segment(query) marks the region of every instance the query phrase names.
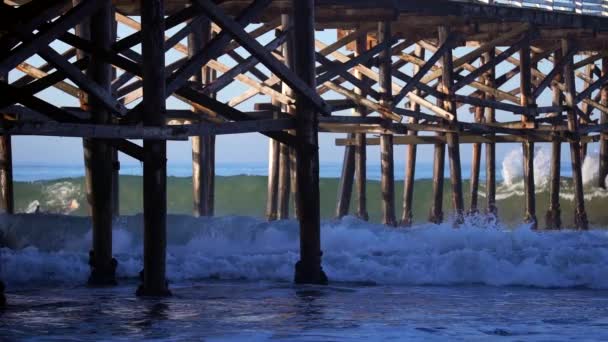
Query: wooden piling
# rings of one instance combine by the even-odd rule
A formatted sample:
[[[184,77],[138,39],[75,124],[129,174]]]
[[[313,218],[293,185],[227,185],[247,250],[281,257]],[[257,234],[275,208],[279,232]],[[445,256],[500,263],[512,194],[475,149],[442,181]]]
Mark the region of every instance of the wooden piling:
[[[112,183],[113,167],[112,150],[105,141],[97,139],[85,139],[84,144],[87,198],[89,203],[93,228],[92,245],[89,262],[91,273],[88,281],[89,285],[112,285],[116,284],[115,272],[117,264],[116,260],[112,257],[112,224],[114,211],[113,206]],[[104,5],[90,19],[89,37],[98,46],[105,49],[110,49],[113,39],[113,21],[111,1],[104,0]],[[111,83],[112,73],[111,66],[104,61],[100,56],[93,54],[87,72],[89,79],[107,92],[111,92]],[[99,102],[92,95],[81,104],[91,112],[92,122],[96,124],[110,124],[111,113]]]
[[[533,228],[537,227],[534,174],[534,142],[527,141],[522,143],[523,153],[523,164],[524,186],[525,206],[524,221],[530,224]],[[534,106],[534,100],[532,96],[531,65],[529,38],[520,48],[520,92],[521,106],[531,108]],[[528,123],[534,121],[534,117],[530,115],[524,115],[521,122]]]
[[[584,74],[586,78],[583,82],[583,89],[585,89],[592,84],[588,81],[592,81],[594,77],[593,70],[596,64],[586,64]],[[580,150],[581,160],[583,163],[587,155],[588,149],[588,144],[582,140],[580,143]],[[593,107],[586,102],[582,102],[581,107],[583,113],[588,116],[591,114]],[[587,120],[583,117],[579,117],[579,122],[582,126],[588,124]],[[581,134],[581,138],[585,137],[587,134]]]
[[[382,223],[391,226],[396,226],[394,199],[394,166],[393,143],[393,134],[380,134],[381,171],[382,216]],[[387,45],[379,55],[379,82],[381,98],[381,105],[390,106],[392,102],[392,91],[391,84],[392,80],[391,69],[392,65],[391,56],[391,46]],[[378,28],[378,43],[381,44],[391,39],[391,22],[380,22]]]
[[[314,106],[298,91],[295,96],[296,102],[296,136],[299,143],[296,147],[297,167],[297,187],[307,191],[297,191],[298,218],[300,222],[300,258],[295,267],[295,283],[327,284],[328,280],[321,266],[320,211],[318,137],[318,117]],[[315,19],[314,0],[302,0],[293,2],[293,17],[294,37],[298,38],[293,40],[294,51],[294,69],[297,76],[312,89],[316,89],[315,70]]]
[[[415,172],[417,149],[417,145],[411,144],[406,147],[406,165],[404,182],[403,203],[403,211],[400,226],[408,227],[413,224],[413,213],[412,206],[415,178]],[[425,49],[421,46],[417,44],[414,51],[414,56],[423,60],[425,59]],[[420,105],[412,100],[410,103],[410,110],[417,112],[420,112]],[[420,70],[420,65],[413,65],[413,75],[416,75]],[[417,131],[411,130],[407,132],[409,136],[417,136]],[[418,119],[413,117],[408,120],[413,124],[418,124]],[[421,92],[416,88],[413,93],[419,96]]]
[[[577,229],[588,229],[588,223],[585,210],[583,188],[582,177],[580,145],[576,132],[578,129],[578,124],[575,99],[576,90],[574,70],[572,57],[568,57],[569,60],[565,63],[564,69],[565,97],[565,101],[567,109],[568,130],[573,133],[574,138],[570,144],[573,185],[574,189],[575,225]],[[569,51],[572,45],[568,39],[562,39],[562,53],[565,54]]]
[[[0,138],[0,210],[6,214],[13,214],[14,212],[13,187],[12,176],[12,159],[11,138],[7,135],[2,135]],[[6,306],[5,286],[2,280],[2,268],[0,262],[0,310]],[[8,75],[0,75],[0,82],[8,82]]]
[[[498,215],[496,203],[496,147],[494,142],[489,142],[485,144],[486,152],[485,156],[486,170],[486,214],[496,216]],[[485,85],[493,89],[495,85],[495,67],[491,67],[485,75]],[[485,123],[495,123],[495,109],[491,107],[487,107],[485,110]],[[492,64],[495,54],[493,50],[482,55],[483,64],[484,63]],[[494,96],[489,92],[486,92],[483,97],[488,100],[495,100]]]
[[[439,224],[443,222],[443,199],[444,181],[445,159],[445,143],[441,142],[434,145],[432,186],[432,200],[429,215],[429,221],[436,224]],[[445,133],[437,132],[436,135],[440,137],[445,137]],[[440,91],[442,90],[441,83],[436,87]],[[437,100],[438,104],[442,104],[440,100]]]
[[[0,213],[9,214],[14,214],[14,198],[13,183],[12,160],[12,152],[11,135],[0,135]],[[0,82],[8,82],[8,75],[0,75]],[[3,126],[8,124],[3,119],[0,123]]]
[[[355,151],[354,146],[350,145],[345,146],[343,161],[342,171],[338,189],[338,194],[336,212],[336,217],[341,218],[347,215],[349,210],[351,201],[353,184],[355,169]],[[348,139],[354,139],[356,135],[352,133],[347,136]]]
[[[355,150],[355,176],[357,205],[356,210],[356,216],[363,220],[368,220],[369,216],[367,211],[366,184],[367,177],[366,168],[366,133],[356,133],[355,136],[356,141]],[[358,56],[364,53],[367,49],[367,36],[365,35],[356,40],[355,54]],[[353,111],[355,116],[363,117],[367,116],[367,109],[363,106],[356,106]],[[366,96],[366,90],[361,88],[355,87],[354,92],[364,97]],[[358,79],[362,80],[366,85],[364,78],[360,71],[356,70],[354,76]]]
[[[472,152],[471,169],[469,193],[471,199],[470,205],[469,214],[474,214],[478,213],[478,196],[479,180],[481,159],[481,155],[482,143],[473,143],[472,146]],[[474,118],[475,122],[480,123],[482,120],[484,112],[484,107],[478,106],[475,109],[475,116]],[[483,97],[483,93],[481,96]]]
[[[278,218],[278,214],[277,210],[278,206],[278,196],[279,176],[280,154],[280,143],[274,139],[269,139],[269,154],[268,175],[267,192],[266,215],[267,221],[273,221]],[[280,103],[273,98],[272,103],[274,111],[274,117],[278,119],[278,113],[280,110]]]
[[[463,219],[464,204],[462,187],[461,164],[460,158],[459,137],[458,133],[450,132],[446,134],[448,154],[450,162],[450,173],[452,189],[452,203],[454,211],[456,224],[462,223]],[[453,95],[452,84],[453,86],[453,68],[452,49],[448,48],[441,58],[442,64],[442,74],[441,81],[443,92],[449,96]],[[444,26],[440,26],[438,31],[439,41],[441,45],[448,43],[448,39],[449,33],[448,28]],[[457,121],[457,116],[455,103],[451,100],[447,100],[442,102],[444,109],[454,115],[454,121]]]
[[[601,133],[599,157],[599,169],[598,186],[602,188],[606,189],[606,179],[608,175],[608,134],[604,133]],[[608,106],[608,84],[604,84],[601,88],[600,93],[600,103],[604,106]],[[606,58],[602,58],[601,67],[601,76],[604,77],[608,74],[608,58],[604,57]],[[601,111],[600,116],[600,123],[604,124],[608,123],[608,112]]]
[[[112,214],[114,218],[120,217],[120,163],[118,149],[113,146],[108,146],[111,152],[112,168],[112,179],[111,177],[112,184],[111,188],[112,204]],[[117,38],[118,23],[116,20],[116,10],[114,6],[112,6],[111,11],[111,39],[112,43],[116,42]],[[117,68],[111,66],[111,80],[114,81],[117,76]],[[117,120],[112,120],[116,123],[117,123]]]
[[[166,246],[167,242],[166,229],[167,202],[166,195],[166,140],[144,140],[143,146],[144,156],[143,174],[144,210],[144,267],[142,277],[142,283],[137,292],[141,296],[165,296],[170,295],[166,278]],[[163,126],[165,122],[166,101],[164,67],[165,63],[164,48],[164,0],[141,0],[142,40],[143,104],[142,110],[144,126]]]
[[[289,219],[290,213],[290,196],[293,191],[295,193],[295,156],[292,148],[286,144],[280,144],[278,200],[278,219]],[[282,47],[282,51],[286,66],[293,70],[293,44],[294,40],[293,36],[293,32],[289,32],[288,37]],[[292,16],[285,14],[281,14],[281,23],[282,27],[293,27]],[[295,95],[286,83],[282,82],[281,85],[282,94],[291,98]],[[295,115],[292,106],[283,105],[283,111],[290,114]],[[292,130],[290,134],[296,134]]]
[[[211,197],[213,173],[214,173],[214,164],[212,158],[214,147],[214,139],[210,136],[195,136],[191,138],[192,143],[193,191],[193,214],[195,217],[212,215],[211,205],[212,201]],[[191,22],[192,29],[188,36],[188,53],[189,57],[193,56],[204,48],[210,38],[211,32],[211,24],[209,20],[200,19]],[[211,73],[210,68],[204,67],[192,76],[191,81],[202,85],[210,83]],[[196,106],[191,109],[196,112]]]
[[[288,219],[289,217],[290,194],[291,180],[291,165],[290,148],[285,144],[280,144],[279,164],[278,193],[278,219]]]
[[[555,133],[551,145],[551,159],[550,182],[550,201],[548,210],[546,216],[546,229],[561,229],[561,212],[559,195],[560,191],[561,174],[560,170],[561,158],[561,142]],[[563,101],[563,95],[561,89],[555,84],[552,88],[552,105],[561,105]],[[560,84],[563,82],[562,72],[558,72],[553,79]],[[561,58],[561,51],[554,53],[554,63],[556,64],[560,62]],[[553,117],[561,117],[563,113],[557,112],[550,115]]]

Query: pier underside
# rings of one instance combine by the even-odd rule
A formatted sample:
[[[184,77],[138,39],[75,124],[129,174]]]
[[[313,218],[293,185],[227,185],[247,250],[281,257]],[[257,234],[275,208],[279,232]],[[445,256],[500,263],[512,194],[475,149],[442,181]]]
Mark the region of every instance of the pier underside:
[[[429,208],[429,221],[439,223],[446,217],[442,208],[445,154],[447,149],[454,220],[456,226],[469,211],[499,215],[496,205],[495,143],[516,143],[522,145],[525,192],[524,219],[536,228],[561,228],[559,197],[561,144],[569,145],[575,195],[575,228],[588,229],[580,167],[590,143],[600,142],[600,187],[608,173],[608,19],[602,12],[566,11],[454,1],[323,0],[67,1],[3,1],[0,10],[0,166],[0,209],[13,214],[11,135],[83,137],[87,176],[87,193],[94,225],[90,282],[94,285],[114,285],[116,262],[112,256],[112,219],[118,212],[118,152],[144,162],[144,262],[139,295],[169,295],[165,277],[166,215],[166,155],[166,140],[193,140],[194,216],[213,216],[215,135],[257,132],[270,138],[267,218],[289,218],[290,194],[294,199],[295,214],[301,225],[301,255],[294,274],[297,283],[327,283],[321,265],[318,133],[345,133],[335,144],[346,148],[336,216],[346,216],[352,199],[357,202],[355,215],[367,220],[365,176],[366,146],[381,145],[383,224],[408,227],[411,223],[417,144],[434,144],[433,196]],[[552,143],[551,201],[545,227],[538,226],[534,182],[534,145],[541,142]],[[395,215],[393,145],[408,145],[402,214]],[[472,144],[471,189],[462,187],[460,144]],[[477,203],[482,149],[485,153],[486,204]],[[75,101],[54,101],[40,94],[51,87]],[[191,110],[168,108],[166,100],[171,97],[189,106]],[[471,203],[465,205],[462,192],[469,191]],[[234,82],[248,89],[235,94]],[[230,94],[228,102],[219,100],[222,94]],[[130,139],[143,139],[141,146]]]

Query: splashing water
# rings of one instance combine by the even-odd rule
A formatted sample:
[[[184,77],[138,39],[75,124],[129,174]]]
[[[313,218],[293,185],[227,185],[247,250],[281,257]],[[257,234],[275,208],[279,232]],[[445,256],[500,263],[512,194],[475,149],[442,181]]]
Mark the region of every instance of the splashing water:
[[[459,229],[453,229],[450,223],[439,225],[426,224],[398,230],[348,217],[341,220],[325,221],[322,225],[323,266],[333,281],[360,282],[374,282],[380,284],[425,285],[485,284],[498,286],[519,285],[542,287],[583,287],[608,289],[608,231],[598,230],[585,232],[565,231],[546,233],[537,233],[524,226],[513,231],[502,229],[481,217],[470,219]],[[167,261],[168,276],[172,282],[191,281],[209,278],[231,280],[238,279],[291,281],[293,266],[299,257],[298,226],[296,221],[279,221],[270,223],[249,217],[196,218],[185,216],[170,216],[168,224],[169,242]],[[9,288],[51,283],[84,282],[89,273],[87,252],[90,245],[90,224],[87,219],[50,215],[38,220],[35,215],[18,216],[4,219],[4,224],[11,225],[27,247],[18,250],[2,249],[2,269]],[[119,277],[136,278],[142,266],[141,243],[141,216],[122,217],[116,224],[114,236],[114,253],[119,262]],[[60,240],[51,236],[62,234]]]

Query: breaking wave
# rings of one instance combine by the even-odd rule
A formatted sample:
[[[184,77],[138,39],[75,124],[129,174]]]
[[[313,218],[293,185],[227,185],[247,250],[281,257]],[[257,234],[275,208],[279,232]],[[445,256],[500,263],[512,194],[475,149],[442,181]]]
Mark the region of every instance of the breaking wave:
[[[506,229],[482,216],[470,217],[460,229],[455,229],[448,223],[441,225],[424,224],[410,229],[396,229],[361,221],[352,217],[324,222],[322,226],[323,266],[332,281],[428,285],[484,284],[496,286],[518,285],[540,287],[581,287],[608,289],[608,230],[536,232],[523,225],[513,230]],[[170,214],[168,222],[169,245],[167,259],[168,278],[173,282],[200,280],[206,278],[291,281],[294,265],[299,255],[298,226],[296,221],[279,221],[270,223],[250,217],[234,216],[211,218],[197,218]],[[47,284],[83,284],[89,273],[87,261],[91,236],[89,219],[57,215],[17,215],[0,219],[5,236],[12,236],[13,246],[2,249],[1,274],[10,289]],[[114,224],[114,253],[119,262],[118,273],[120,278],[136,278],[142,264],[141,216],[124,216]]]

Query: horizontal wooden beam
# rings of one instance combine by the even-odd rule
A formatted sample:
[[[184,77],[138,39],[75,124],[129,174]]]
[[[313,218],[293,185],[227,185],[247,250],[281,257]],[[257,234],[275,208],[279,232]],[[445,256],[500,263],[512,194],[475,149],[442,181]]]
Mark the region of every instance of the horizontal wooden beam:
[[[201,123],[180,125],[152,126],[130,125],[106,125],[50,122],[13,122],[10,126],[0,128],[0,134],[5,134],[13,136],[19,135],[53,136],[110,139],[115,139],[180,140],[186,140],[192,136],[202,136],[262,132],[268,132],[281,131],[295,128],[295,119],[268,119],[233,122],[227,122],[219,124],[211,123]]]
[[[555,139],[566,144],[572,140],[565,137],[553,137],[549,135],[545,137],[528,137],[513,135],[494,135],[490,136],[476,135],[459,135],[459,141],[461,144],[484,143],[511,143],[534,142],[551,142]],[[392,137],[394,145],[426,145],[442,143],[447,143],[446,136],[396,136]],[[355,146],[357,143],[355,139],[346,139],[340,138],[335,141],[337,146]],[[580,142],[594,142],[599,141],[600,135],[589,136],[581,137]],[[380,145],[380,138],[366,138],[367,145]]]

